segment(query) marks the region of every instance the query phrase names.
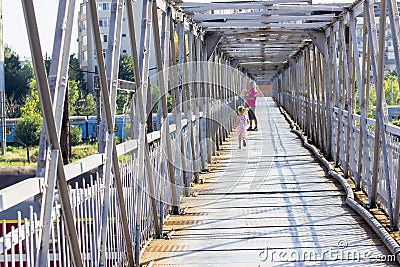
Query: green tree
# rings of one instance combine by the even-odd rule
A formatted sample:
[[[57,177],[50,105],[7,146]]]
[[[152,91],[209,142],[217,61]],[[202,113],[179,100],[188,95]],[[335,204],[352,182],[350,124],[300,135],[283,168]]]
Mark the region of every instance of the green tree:
[[[70,143],[73,147],[74,146],[78,145],[82,143],[82,131],[80,127],[78,126],[71,126],[70,129],[70,133],[69,137],[70,139]]]
[[[375,110],[376,102],[376,98],[375,87],[372,85],[371,85],[369,90],[368,99],[368,103],[366,103],[368,106],[368,112],[367,117],[370,118],[374,118],[373,111]]]
[[[79,86],[80,82],[75,80],[69,80],[68,85],[68,93],[69,111],[69,115],[72,116],[78,115],[78,107],[77,103],[78,103],[80,99],[79,90]]]
[[[24,106],[21,107],[21,117],[23,118],[36,117],[41,117],[41,110],[38,92],[37,87],[36,80],[31,80],[29,84],[30,90],[31,88],[31,93],[27,98],[25,102]]]
[[[70,82],[71,80],[79,82],[79,89],[81,89],[80,87],[83,83],[83,72],[81,71],[79,61],[76,55],[77,54],[72,54],[71,56],[70,54],[69,69],[69,78]]]
[[[41,133],[42,119],[41,115],[39,98],[36,86],[36,81],[32,80],[30,84],[31,94],[27,98],[25,104],[21,109],[21,114],[22,120],[18,121],[16,125],[15,134],[15,140],[26,148],[28,162],[30,163],[30,153],[29,148],[35,145],[39,144],[40,135]]]
[[[22,105],[29,91],[29,83],[33,76],[33,68],[31,63],[28,63],[21,67],[20,63],[19,56],[10,48],[6,46],[4,50],[5,76],[5,90],[8,102],[8,103],[17,104],[17,106]],[[20,111],[16,108],[9,108],[8,106],[7,110],[11,113],[7,114],[10,117],[20,117]]]
[[[116,109],[117,114],[121,114],[126,113],[127,109],[129,109],[129,104],[131,97],[131,96],[128,92],[124,91],[122,92],[117,92],[117,97],[116,101],[117,107],[117,111]]]
[[[120,58],[119,63],[119,69],[118,78],[124,80],[131,81],[135,81],[134,76],[133,60],[132,59],[128,54],[124,53],[123,53]]]
[[[96,115],[96,103],[92,94],[89,94],[85,97],[84,101],[84,105],[79,108],[79,115],[84,116],[89,116]]]
[[[390,71],[385,75],[384,80],[384,88],[386,101],[388,105],[396,105],[400,104],[400,95],[399,86],[396,73],[395,71]]]

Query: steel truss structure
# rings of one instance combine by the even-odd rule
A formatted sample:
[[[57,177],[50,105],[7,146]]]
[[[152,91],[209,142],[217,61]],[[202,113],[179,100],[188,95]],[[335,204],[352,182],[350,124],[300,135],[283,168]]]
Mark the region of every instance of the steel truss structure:
[[[22,0],[23,7],[43,115],[45,121],[41,140],[37,176],[16,185],[17,190],[29,189],[24,198],[35,197],[41,202],[40,215],[32,210],[26,220],[19,213],[17,225],[2,224],[3,236],[0,240],[0,260],[4,266],[71,266],[139,266],[141,249],[148,239],[162,237],[164,220],[169,213],[180,213],[180,196],[189,196],[191,183],[198,182],[199,173],[206,169],[219,147],[233,128],[238,97],[250,80],[261,84],[272,83],[275,100],[285,108],[305,134],[349,177],[353,179],[357,189],[367,192],[371,208],[379,205],[388,212],[392,229],[397,229],[399,221],[400,193],[399,143],[400,129],[386,123],[383,87],[386,17],[389,18],[395,52],[398,77],[400,82],[399,33],[398,7],[394,0],[382,1],[378,37],[374,18],[373,1],[361,0],[351,4],[320,5],[300,0],[245,1],[226,3],[169,2],[162,0],[143,0],[143,14],[138,48],[131,0],[113,0],[110,21],[109,44],[105,58],[97,56],[104,125],[99,136],[99,153],[68,165],[64,166],[60,149],[61,124],[67,85],[69,52],[76,0],[60,0],[50,72],[46,75],[32,0]],[[122,19],[126,8],[136,88],[135,100],[131,106],[132,123],[130,140],[116,146],[114,132]],[[103,55],[100,35],[96,0],[89,0],[88,10],[96,55]],[[146,121],[152,107],[156,102],[160,116],[159,129],[147,134]],[[15,191],[4,189],[1,193],[1,211],[21,202],[21,196],[14,198]],[[376,89],[376,120],[367,118],[369,89],[373,85]],[[157,72],[153,77],[149,74],[150,42],[154,44]],[[99,171],[88,180],[72,185],[68,181],[94,169]],[[167,97],[172,97],[174,123],[170,125]],[[356,17],[363,17],[362,37],[356,30]],[[158,88],[159,98],[151,100],[152,86]]]

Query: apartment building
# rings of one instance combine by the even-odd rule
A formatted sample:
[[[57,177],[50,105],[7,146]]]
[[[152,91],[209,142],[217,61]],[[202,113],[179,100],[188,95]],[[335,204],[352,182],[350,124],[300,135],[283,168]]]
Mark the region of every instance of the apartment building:
[[[88,91],[93,93],[94,89],[94,85],[93,78],[96,74],[98,70],[94,43],[92,37],[92,33],[88,10],[88,0],[81,0],[78,17],[78,57],[81,68],[84,72],[84,79],[85,83],[84,85]],[[100,29],[103,56],[106,56],[108,43],[110,38],[109,33],[111,6],[112,0],[98,0],[97,3],[98,17]],[[131,52],[127,17],[125,7],[124,9],[120,47],[120,54],[126,53],[131,55]],[[135,25],[141,25],[142,13],[142,0],[138,0],[133,3]],[[140,32],[141,29],[136,27],[136,39],[139,48]],[[152,65],[152,61],[150,58],[150,68]]]

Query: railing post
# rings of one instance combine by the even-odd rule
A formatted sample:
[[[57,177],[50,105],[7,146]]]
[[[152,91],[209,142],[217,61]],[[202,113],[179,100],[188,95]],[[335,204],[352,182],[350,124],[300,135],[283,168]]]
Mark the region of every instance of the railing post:
[[[339,166],[340,150],[340,135],[342,120],[342,112],[341,95],[339,85],[339,79],[337,63],[336,37],[333,28],[331,28],[330,43],[331,51],[332,51],[331,55],[333,63],[333,76],[332,76],[334,83],[334,87],[336,104],[338,107],[337,121],[336,134],[336,139],[335,156],[334,160],[335,164],[335,166]]]
[[[346,98],[342,102],[348,107],[347,109],[348,123],[352,120],[350,119],[351,115],[351,111],[349,105],[349,80],[348,61],[348,57],[347,55],[345,37],[343,21],[341,20],[339,23],[339,37],[343,61],[342,62],[343,79],[344,81],[343,96],[340,96]],[[344,176],[348,178],[349,170],[349,163],[348,159],[350,155],[349,150],[349,135],[346,139],[343,135],[343,145],[346,146],[342,148],[345,152],[342,164],[343,164],[343,168]],[[349,127],[347,130],[347,134],[351,133]],[[343,133],[344,135],[344,130]]]
[[[324,62],[324,70],[325,92],[325,103],[326,103],[325,107],[326,117],[325,116],[326,122],[326,135],[325,148],[326,158],[329,160],[332,156],[331,152],[332,148],[332,117],[333,113],[332,92],[332,86],[330,82],[331,78],[330,77],[330,58],[328,45],[329,45],[325,35],[324,48],[324,55],[325,53]]]
[[[206,169],[206,147],[204,146],[202,141],[205,135],[205,118],[200,118],[200,107],[202,106],[204,101],[202,89],[204,90],[203,75],[202,76],[203,70],[203,66],[204,62],[202,62],[201,51],[202,46],[201,43],[201,37],[199,31],[196,41],[196,64],[197,62],[196,71],[196,78],[197,82],[196,91],[196,96],[197,100],[195,102],[197,103],[195,113],[196,111],[196,127],[198,134],[196,139],[196,143],[198,148],[198,155],[200,162],[198,162],[199,166],[198,167],[199,171]],[[195,182],[199,182],[197,175]],[[203,117],[205,115],[203,112]]]
[[[189,58],[188,63],[189,70],[188,73],[188,98],[186,103],[187,109],[188,128],[190,135],[190,153],[192,168],[192,175],[194,176],[194,180],[197,181],[198,179],[198,169],[196,161],[196,143],[198,134],[194,132],[193,124],[192,120],[193,112],[197,110],[197,104],[196,93],[195,93],[197,82],[195,82],[194,74],[194,70],[196,66],[195,55],[194,34],[192,33],[193,29],[191,25],[188,35]],[[190,190],[191,176],[189,176],[188,186],[187,194],[190,195]],[[196,115],[196,121],[199,119]],[[193,110],[191,109],[193,104]],[[198,129],[196,126],[196,132]]]
[[[358,87],[360,103],[360,132],[358,154],[358,166],[354,173],[355,187],[356,191],[361,189],[361,177],[364,176],[366,180],[369,180],[368,140],[368,135],[366,125],[365,95],[365,87],[362,78],[365,79],[365,67],[363,68],[363,72],[361,75],[361,69],[358,54],[359,48],[358,50],[357,37],[355,27],[354,15],[352,11],[350,14],[350,33],[352,37],[354,62],[356,71],[356,76]],[[367,38],[366,28],[364,26],[363,45],[363,64],[365,65]],[[364,167],[366,171],[365,173],[362,172],[363,160],[364,162]],[[364,17],[364,22],[366,21]]]

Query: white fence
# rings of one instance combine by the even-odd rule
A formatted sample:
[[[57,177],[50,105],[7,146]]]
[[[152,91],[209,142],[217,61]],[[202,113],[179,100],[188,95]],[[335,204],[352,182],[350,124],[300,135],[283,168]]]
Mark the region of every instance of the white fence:
[[[151,162],[153,169],[155,195],[151,196],[148,189],[148,181],[138,176],[136,160],[136,140],[126,142],[117,146],[118,155],[126,155],[120,165],[120,169],[123,180],[124,199],[127,210],[131,240],[140,240],[142,246],[148,240],[154,236],[154,219],[150,204],[152,197],[157,200],[157,211],[162,223],[163,219],[169,214],[172,202],[171,195],[171,187],[169,183],[166,159],[163,155],[160,132],[154,132],[148,135],[148,139]],[[84,266],[99,266],[101,251],[99,240],[100,233],[102,226],[102,209],[105,187],[97,173],[89,179],[80,181],[70,187],[70,199],[73,211]],[[40,232],[41,222],[31,206],[29,218],[22,218],[20,211],[16,216],[16,220],[2,221],[2,236],[0,240],[0,266],[35,266],[36,255],[38,251],[38,239]],[[126,262],[126,247],[120,222],[120,215],[118,210],[117,195],[114,185],[110,185],[109,207],[105,261],[105,266],[120,266]],[[62,212],[61,205],[56,203],[53,208],[48,262],[50,266],[70,266],[72,262],[68,244],[68,239]],[[104,160],[101,155],[94,155],[66,166],[66,173],[69,180],[102,165]],[[1,211],[6,209],[21,201],[22,197],[14,197],[11,189],[4,189],[0,194],[2,196]],[[29,187],[26,197],[35,195],[40,192],[41,178],[32,178],[16,186]],[[187,120],[182,120],[182,136],[184,145],[189,143],[187,132],[188,127]],[[182,195],[184,186],[183,175],[177,177],[178,195]],[[173,147],[179,148],[175,137],[176,126],[170,125]],[[195,133],[198,133],[196,119],[193,115],[191,123]],[[186,149],[182,152],[189,158],[190,149]],[[233,122],[233,114],[230,114],[230,122]],[[194,178],[187,173],[187,177]],[[197,118],[201,121],[206,119]],[[200,137],[196,134],[195,139]],[[136,229],[141,229],[140,233]],[[136,236],[140,234],[140,239]]]

